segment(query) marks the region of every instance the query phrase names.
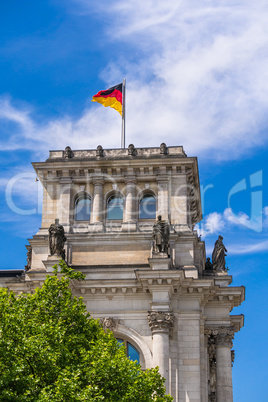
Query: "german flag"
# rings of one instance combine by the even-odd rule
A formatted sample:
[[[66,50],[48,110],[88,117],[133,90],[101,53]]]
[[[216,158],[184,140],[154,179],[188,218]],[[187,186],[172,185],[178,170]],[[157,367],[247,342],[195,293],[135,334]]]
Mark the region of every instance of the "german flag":
[[[93,96],[92,101],[100,103],[106,107],[111,107],[118,111],[121,115],[122,117],[122,83],[119,84],[110,88],[106,90],[99,91],[96,95]]]

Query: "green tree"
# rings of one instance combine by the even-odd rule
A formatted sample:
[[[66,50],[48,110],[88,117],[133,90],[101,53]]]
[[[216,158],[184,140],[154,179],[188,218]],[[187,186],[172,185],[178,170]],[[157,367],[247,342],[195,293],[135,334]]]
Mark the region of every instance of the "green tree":
[[[164,402],[173,401],[170,396],[165,395],[164,379],[160,375],[157,369],[142,371],[139,365],[127,358],[123,346],[119,345],[111,332],[105,332],[100,326],[98,321],[91,318],[81,298],[73,297],[69,285],[71,279],[83,280],[84,276],[79,272],[75,272],[62,261],[60,263],[61,271],[59,275],[55,265],[53,275],[47,277],[42,287],[36,289],[33,294],[22,294],[18,296],[4,288],[0,288],[0,401],[28,401],[48,401],[52,402],[93,401],[147,402],[152,401]]]

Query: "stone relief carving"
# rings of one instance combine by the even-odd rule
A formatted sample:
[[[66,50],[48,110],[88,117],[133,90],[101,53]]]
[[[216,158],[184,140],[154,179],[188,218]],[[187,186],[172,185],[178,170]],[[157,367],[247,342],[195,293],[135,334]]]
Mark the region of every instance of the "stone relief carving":
[[[162,143],[160,146],[160,154],[162,155],[166,155],[168,153],[168,149],[165,143]]]
[[[232,346],[232,340],[234,336],[234,331],[232,327],[220,327],[216,328],[212,327],[206,327],[204,332],[207,337],[207,342],[208,340],[207,346],[209,362],[209,402],[216,402],[217,399],[216,390],[217,379],[216,374],[216,349],[218,345],[223,345],[227,346],[231,348]],[[232,357],[234,351],[230,351]]]
[[[27,262],[25,266],[25,271],[26,271],[30,270],[31,266],[32,256],[32,249],[31,245],[26,245],[27,252],[26,259],[27,257]]]
[[[65,150],[64,151],[64,157],[67,159],[73,158],[74,154],[73,156],[73,151],[72,151],[70,146],[66,146]]]
[[[64,227],[59,223],[59,219],[55,219],[55,223],[50,225],[49,232],[49,245],[50,255],[55,255],[59,256],[63,259],[65,259],[65,255],[64,244],[66,240],[65,234],[64,231]]]
[[[102,319],[100,319],[100,323],[102,326],[104,330],[108,330],[107,329],[112,331],[116,329],[117,325],[119,322],[119,320],[111,317],[105,317]]]
[[[134,145],[132,144],[131,143],[128,147],[128,155],[133,156],[137,155],[136,154],[136,150]]]
[[[225,263],[225,258],[227,250],[222,242],[223,238],[220,234],[218,238],[219,239],[215,242],[214,249],[212,255],[212,259],[213,269],[219,271],[224,271],[226,270]]]
[[[103,148],[100,144],[99,146],[97,146],[96,152],[96,156],[99,157],[103,157]]]
[[[174,324],[175,318],[173,313],[169,311],[159,311],[149,310],[147,316],[150,328],[152,332],[152,333],[157,332],[168,332],[170,333],[174,326]]]
[[[169,223],[166,221],[162,220],[161,214],[160,216],[159,214],[158,218],[153,227],[153,239],[154,243],[153,250],[154,248],[154,253],[163,253],[168,254],[169,242],[170,231],[169,228]]]

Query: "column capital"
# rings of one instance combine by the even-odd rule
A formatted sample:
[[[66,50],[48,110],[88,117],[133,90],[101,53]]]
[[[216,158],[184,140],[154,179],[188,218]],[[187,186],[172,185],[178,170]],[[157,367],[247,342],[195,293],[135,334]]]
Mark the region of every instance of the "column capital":
[[[219,346],[227,346],[231,348],[233,346],[233,342],[232,341],[234,337],[234,330],[231,328],[227,328],[221,327],[218,334],[216,338],[216,345]]]
[[[209,346],[211,343],[216,343],[217,346],[227,346],[232,347],[232,340],[234,337],[234,331],[233,327],[228,326],[228,327],[223,326],[219,327],[207,326],[204,331],[205,335],[207,335],[208,338],[208,342]]]
[[[94,186],[99,185],[99,186],[103,186],[104,185],[104,181],[103,177],[100,177],[96,176],[98,177],[92,177],[92,182]]]
[[[173,313],[170,311],[163,311],[149,310],[147,316],[150,328],[152,332],[152,334],[161,332],[170,333],[174,326],[175,317]]]

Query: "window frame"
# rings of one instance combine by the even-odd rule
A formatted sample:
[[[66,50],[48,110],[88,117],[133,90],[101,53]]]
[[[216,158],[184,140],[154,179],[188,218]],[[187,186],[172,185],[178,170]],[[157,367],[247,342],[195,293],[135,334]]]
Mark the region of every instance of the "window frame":
[[[138,205],[138,219],[141,221],[145,221],[147,220],[154,221],[156,220],[157,210],[157,198],[155,194],[151,191],[145,191],[140,195]],[[148,216],[143,218],[142,216],[141,218],[141,204],[144,199],[148,197],[152,197],[155,201],[155,216],[149,217]]]
[[[74,221],[77,222],[90,222],[92,213],[92,200],[90,195],[86,193],[81,193],[77,195],[74,202]],[[83,200],[89,200],[90,202],[90,207],[88,219],[77,219],[77,208],[79,204],[80,200],[81,202]]]
[[[123,194],[122,194],[119,192],[114,192],[110,194],[109,194],[106,199],[106,220],[110,222],[119,222],[123,221],[125,204],[125,200]],[[110,210],[112,211],[116,208],[120,208],[122,215],[120,218],[109,217],[109,204],[110,200],[115,199],[115,198],[120,199],[122,202],[122,209],[118,206],[117,206]]]

